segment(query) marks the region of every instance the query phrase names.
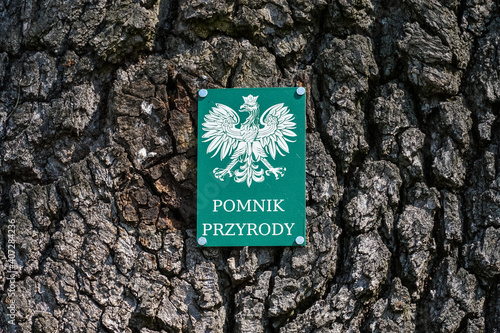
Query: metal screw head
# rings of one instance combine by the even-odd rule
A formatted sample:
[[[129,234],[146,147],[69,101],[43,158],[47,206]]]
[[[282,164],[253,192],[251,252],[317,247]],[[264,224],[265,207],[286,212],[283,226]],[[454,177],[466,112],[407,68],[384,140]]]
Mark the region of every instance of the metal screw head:
[[[297,95],[301,96],[305,94],[305,88],[303,87],[298,87],[296,91]]]
[[[206,97],[208,95],[208,91],[205,89],[200,89],[199,92],[199,96],[202,98]]]
[[[305,240],[304,237],[300,236],[297,236],[295,242],[299,245],[300,245],[304,244]]]
[[[204,237],[200,237],[198,240],[198,244],[201,246],[202,246],[206,245],[207,241],[208,240]]]

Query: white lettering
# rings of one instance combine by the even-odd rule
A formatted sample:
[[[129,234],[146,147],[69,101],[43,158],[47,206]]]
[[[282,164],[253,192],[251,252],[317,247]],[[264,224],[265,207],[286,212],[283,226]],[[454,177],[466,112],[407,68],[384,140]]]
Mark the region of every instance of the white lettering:
[[[235,235],[234,231],[232,234],[230,233],[233,228],[235,224],[233,223],[226,223],[226,226],[229,225],[229,231],[228,229],[225,235],[228,236],[235,236]]]
[[[237,202],[238,205],[237,212],[245,211],[250,212],[250,200],[247,200],[244,205],[242,204],[241,200],[238,199]]]
[[[278,203],[278,199],[274,199],[274,209],[273,211],[275,212],[279,210],[284,212],[286,210],[284,210],[279,206],[284,200],[285,199],[280,199]]]
[[[213,212],[219,212],[221,207],[226,212],[267,212],[286,212],[281,205],[286,200],[282,199],[249,199],[245,201],[239,199],[235,200],[227,199],[229,200],[212,199],[213,205]]]
[[[203,223],[203,227],[204,231],[203,232],[203,236],[207,236],[207,231],[208,231],[212,229],[212,225],[210,224]]]
[[[253,212],[256,212],[257,211],[256,207],[258,206],[260,210],[260,211],[264,212],[265,210],[264,211],[265,202],[264,204],[265,200],[263,199],[261,200],[262,204],[263,205],[260,205],[258,200],[254,199],[253,198],[254,207]]]
[[[226,200],[224,203],[223,207],[226,212],[230,212],[234,211],[235,207],[235,204],[233,200]],[[230,209],[229,210],[226,206],[228,202],[231,204],[232,204],[232,208]]]
[[[218,230],[223,236],[222,231],[222,229],[223,225],[219,223],[215,223],[214,226],[214,234],[212,235],[217,236],[218,234],[217,235]]]
[[[251,235],[252,230],[257,237],[258,235],[256,229],[257,227],[255,223],[250,223],[246,224],[248,225],[248,234],[246,235],[251,236]]]
[[[255,223],[203,223],[203,236],[211,235],[214,236],[279,236],[285,233],[285,229],[288,236],[292,236],[292,230],[295,224],[295,223],[265,223]]]
[[[240,225],[238,222],[236,225],[238,228],[240,232],[238,235],[241,236],[243,235],[243,228],[245,227],[246,223],[242,223],[244,224],[240,227]]]
[[[263,236],[267,236],[271,232],[271,228],[269,224],[265,223],[261,223],[263,224],[259,225],[259,233]],[[265,226],[267,227],[267,233],[265,233],[262,231],[262,227]]]
[[[214,206],[213,212],[218,212],[217,207],[223,206],[222,205],[222,201],[220,200],[213,200]]]
[[[283,232],[283,226],[281,224],[277,223],[273,223],[273,234],[271,235],[276,236],[281,235]],[[275,227],[279,227],[280,229],[280,230],[278,234],[276,230],[277,228]]]
[[[291,230],[293,227],[295,223],[292,223],[291,226],[288,226],[288,223],[284,223],[286,228],[288,229],[288,234],[286,235],[291,235]]]

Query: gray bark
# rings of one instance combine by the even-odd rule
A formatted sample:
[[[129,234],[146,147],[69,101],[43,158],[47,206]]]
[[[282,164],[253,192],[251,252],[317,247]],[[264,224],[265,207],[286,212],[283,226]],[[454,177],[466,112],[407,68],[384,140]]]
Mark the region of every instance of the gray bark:
[[[500,332],[500,9],[495,0],[209,0],[148,0],[68,1],[4,0],[0,2],[0,290],[2,295],[0,331],[11,332],[375,332]],[[197,88],[292,86],[307,87],[307,247],[292,248],[197,248],[195,238]],[[18,265],[15,326],[8,323],[9,220],[15,223],[15,258]]]

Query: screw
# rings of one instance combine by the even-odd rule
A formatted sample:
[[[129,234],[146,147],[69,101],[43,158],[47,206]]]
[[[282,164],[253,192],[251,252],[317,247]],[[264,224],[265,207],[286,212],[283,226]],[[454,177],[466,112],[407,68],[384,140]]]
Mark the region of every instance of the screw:
[[[199,96],[202,98],[206,97],[208,95],[208,91],[206,89],[203,89],[199,90]]]
[[[296,91],[297,95],[301,96],[305,94],[305,88],[303,87],[298,87]]]
[[[299,245],[300,245],[304,244],[305,240],[304,237],[300,236],[298,236],[297,238],[296,236],[295,242]]]
[[[208,240],[204,237],[200,237],[198,240],[198,244],[201,246],[202,246],[206,245],[207,241]]]

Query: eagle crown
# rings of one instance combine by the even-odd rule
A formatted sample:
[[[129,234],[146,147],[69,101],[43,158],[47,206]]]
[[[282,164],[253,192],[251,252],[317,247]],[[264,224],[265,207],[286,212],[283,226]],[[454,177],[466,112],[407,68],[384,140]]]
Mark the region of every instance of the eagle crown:
[[[254,96],[250,94],[249,96],[245,97],[243,95],[244,103],[247,104],[248,106],[252,106],[256,104],[257,98],[260,96]]]
[[[259,96],[256,96],[250,95],[246,97],[244,96],[243,95],[244,103],[240,108],[240,112],[244,112],[245,111],[251,113],[255,113],[258,111],[259,105],[256,101]]]
[[[257,119],[259,115],[259,104],[255,101],[257,101],[258,96],[257,96],[250,95],[246,97],[244,96],[243,95],[244,103],[240,108],[240,112],[248,112],[249,114],[248,118],[246,120],[242,125],[242,129],[249,126],[253,127],[257,126]]]

